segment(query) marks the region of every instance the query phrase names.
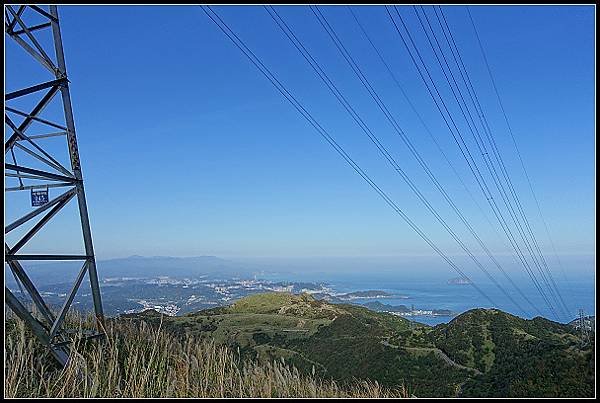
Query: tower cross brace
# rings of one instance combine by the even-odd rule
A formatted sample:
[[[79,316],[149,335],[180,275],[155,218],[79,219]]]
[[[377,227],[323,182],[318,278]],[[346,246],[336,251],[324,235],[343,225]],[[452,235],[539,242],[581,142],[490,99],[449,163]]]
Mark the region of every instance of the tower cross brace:
[[[5,34],[27,53],[30,62],[42,66],[48,74],[47,81],[28,86],[5,94],[5,201],[9,192],[31,192],[33,204],[34,193],[42,193],[42,198],[36,198],[35,208],[5,226],[5,236],[17,229],[32,227],[11,246],[5,241],[5,262],[14,276],[23,297],[27,295],[35,309],[36,313],[30,312],[23,300],[5,286],[5,304],[25,323],[40,342],[47,347],[60,364],[67,365],[69,355],[70,331],[65,328],[65,318],[86,275],[89,280],[96,322],[96,329],[88,333],[87,338],[95,338],[103,335],[104,318],[82,174],[64,54],[57,5],[51,5],[46,8],[34,5],[5,5]],[[48,224],[72,199],[76,199],[83,243],[83,251],[78,254],[66,254],[58,252],[49,254],[19,253],[37,233],[46,229]],[[57,313],[49,307],[21,264],[25,261],[81,261],[82,265],[71,288]],[[71,165],[61,163],[55,149],[51,149],[44,141],[54,137],[64,137]],[[58,95],[62,121],[41,116]],[[24,111],[16,105],[22,105],[36,97],[40,98],[30,110]],[[50,200],[47,195],[49,188],[62,190],[60,195]],[[36,125],[53,131],[50,133],[31,133]],[[15,187],[7,184],[9,178],[18,181]],[[47,41],[42,40],[41,35],[46,35]],[[16,158],[19,153],[21,162]]]

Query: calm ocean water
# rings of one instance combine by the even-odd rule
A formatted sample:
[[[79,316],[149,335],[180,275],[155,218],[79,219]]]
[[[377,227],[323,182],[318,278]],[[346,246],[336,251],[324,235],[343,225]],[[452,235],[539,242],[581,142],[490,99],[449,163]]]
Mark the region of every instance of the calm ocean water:
[[[374,299],[362,299],[355,302],[363,303],[376,300],[386,304],[413,306],[417,309],[448,309],[457,313],[480,307],[491,307],[488,301],[480,295],[472,285],[450,285],[446,282],[451,276],[436,279],[416,280],[402,278],[403,276],[385,271],[381,273],[371,272],[331,273],[299,273],[292,274],[280,273],[262,276],[275,280],[324,282],[330,285],[335,291],[340,293],[362,290],[383,290],[398,297],[394,298]],[[503,292],[490,282],[476,281],[477,286],[483,290],[495,303],[495,307],[524,318],[532,318],[540,315],[553,320],[557,320],[545,303],[542,297],[530,280],[523,279],[516,282],[519,288],[540,311],[538,312],[522,298],[518,292],[506,285],[507,292],[526,312],[517,308]],[[577,317],[579,309],[583,309],[587,315],[595,315],[595,286],[593,274],[580,275],[558,282],[559,289],[569,310],[567,319],[566,315],[559,317],[559,322],[567,322]],[[414,316],[413,320],[432,325],[448,322],[452,317],[438,317]]]

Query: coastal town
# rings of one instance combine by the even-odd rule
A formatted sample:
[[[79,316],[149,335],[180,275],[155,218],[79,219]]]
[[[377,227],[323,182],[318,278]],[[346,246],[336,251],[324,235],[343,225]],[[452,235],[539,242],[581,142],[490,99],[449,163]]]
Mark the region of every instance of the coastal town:
[[[441,309],[407,307],[403,305],[392,306],[379,302],[391,299],[409,300],[410,296],[393,294],[380,290],[360,290],[348,292],[337,291],[331,285],[323,283],[275,281],[256,278],[217,278],[207,275],[199,275],[195,277],[177,277],[165,276],[143,277],[106,277],[101,280],[105,310],[106,314],[112,316],[135,313],[150,309],[171,316],[182,315],[199,310],[228,305],[245,296],[258,293],[273,292],[285,292],[297,294],[307,293],[318,299],[322,299],[332,303],[350,303],[360,305],[375,311],[384,312],[403,317],[444,316],[454,316],[453,312]],[[58,306],[68,291],[68,283],[44,286],[41,291],[50,304]],[[74,299],[74,308],[83,310],[88,309],[89,292],[84,289]],[[20,294],[20,290],[15,289],[16,296]]]

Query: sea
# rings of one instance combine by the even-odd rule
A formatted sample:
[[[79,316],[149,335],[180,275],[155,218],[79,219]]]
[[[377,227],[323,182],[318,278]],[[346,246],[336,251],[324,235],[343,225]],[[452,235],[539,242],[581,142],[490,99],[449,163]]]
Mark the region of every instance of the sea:
[[[470,277],[476,284],[492,301],[493,305],[470,284],[449,284],[447,281],[457,276],[453,272],[432,270],[428,271],[416,264],[411,265],[413,270],[407,272],[398,267],[392,271],[387,265],[370,264],[366,270],[298,270],[273,272],[267,271],[262,273],[261,278],[279,281],[300,281],[325,283],[336,293],[344,293],[356,291],[380,290],[392,295],[392,297],[353,300],[359,304],[375,301],[390,305],[403,305],[421,310],[446,309],[458,314],[474,308],[497,308],[523,318],[529,319],[540,316],[562,323],[567,323],[577,318],[581,308],[585,315],[595,315],[595,273],[590,268],[590,261],[585,259],[586,263],[571,271],[566,275],[557,271],[553,278],[563,301],[558,297],[556,303],[546,289],[542,287],[553,308],[549,307],[531,279],[520,273],[512,273],[511,277],[521,293],[505,281],[498,281],[504,290],[499,289],[494,283],[478,276]],[[453,319],[452,316],[425,316],[410,316],[409,319],[430,325],[445,323]],[[563,302],[566,308],[559,309]],[[497,279],[502,278],[496,274]]]

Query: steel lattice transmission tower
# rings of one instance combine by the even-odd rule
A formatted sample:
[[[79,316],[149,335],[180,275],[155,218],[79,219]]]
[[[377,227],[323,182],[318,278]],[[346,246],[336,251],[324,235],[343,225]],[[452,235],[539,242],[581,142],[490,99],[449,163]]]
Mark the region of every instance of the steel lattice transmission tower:
[[[590,330],[588,327],[588,320],[585,314],[583,309],[579,309],[579,317],[578,322],[581,340],[582,342],[582,346],[586,346],[589,342],[589,334]]]
[[[67,364],[71,330],[64,329],[64,319],[86,274],[89,279],[96,319],[96,329],[84,332],[85,338],[102,336],[103,312],[77,143],[58,14],[56,5],[48,7],[5,5],[5,41],[14,40],[23,51],[26,58],[18,61],[19,77],[26,76],[31,82],[27,87],[7,93],[5,88],[5,201],[13,192],[30,193],[32,206],[10,206],[16,210],[26,208],[16,219],[8,224],[5,215],[5,262],[10,268],[21,291],[21,295],[30,299],[35,313],[29,311],[23,298],[19,299],[5,286],[5,302],[12,311],[27,324],[37,338],[50,349],[54,357],[63,365]],[[47,225],[72,199],[76,199],[78,207],[78,217],[72,217],[81,223],[81,235],[77,226],[76,235],[82,237],[83,245],[76,247],[83,251],[79,254],[28,254],[21,251],[37,233],[47,229]],[[83,263],[60,310],[56,313],[50,309],[24,269],[22,261],[79,261]],[[6,238],[20,231],[24,232],[12,246],[8,245]],[[52,199],[48,198],[48,188],[61,193]],[[11,60],[7,58],[5,67],[10,66]],[[63,163],[59,162],[59,154],[63,155]],[[41,74],[34,74],[36,67]],[[43,73],[48,77],[41,81]],[[51,112],[52,117],[46,117]]]

